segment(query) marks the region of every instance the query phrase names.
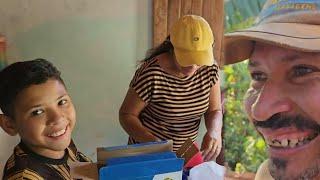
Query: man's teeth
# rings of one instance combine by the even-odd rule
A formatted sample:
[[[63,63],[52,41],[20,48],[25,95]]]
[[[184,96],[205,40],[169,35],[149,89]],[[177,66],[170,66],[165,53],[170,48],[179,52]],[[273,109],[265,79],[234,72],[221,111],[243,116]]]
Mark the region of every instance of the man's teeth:
[[[56,137],[61,135],[65,133],[66,129],[62,129],[62,130],[55,132],[49,135],[51,137]]]
[[[318,135],[316,134],[306,137],[295,138],[291,139],[287,139],[277,140],[278,139],[271,140],[267,140],[267,144],[270,146],[275,147],[280,147],[285,148],[290,147],[292,148],[303,145],[308,143],[312,140]]]

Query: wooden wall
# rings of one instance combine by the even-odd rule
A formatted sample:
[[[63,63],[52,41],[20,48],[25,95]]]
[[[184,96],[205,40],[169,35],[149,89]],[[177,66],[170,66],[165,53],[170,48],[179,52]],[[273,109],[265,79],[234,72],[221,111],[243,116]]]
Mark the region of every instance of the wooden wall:
[[[153,45],[154,47],[160,44],[166,38],[173,23],[180,17],[184,15],[193,14],[201,16],[207,20],[211,27],[213,31],[215,39],[215,46],[214,50],[215,58],[220,65],[222,65],[221,61],[223,53],[222,45],[222,41],[224,30],[224,1],[222,0],[153,0]]]

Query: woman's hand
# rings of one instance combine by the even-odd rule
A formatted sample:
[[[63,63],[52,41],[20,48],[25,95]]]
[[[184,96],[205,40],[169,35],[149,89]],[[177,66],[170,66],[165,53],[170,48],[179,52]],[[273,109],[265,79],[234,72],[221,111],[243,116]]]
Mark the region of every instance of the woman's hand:
[[[204,159],[204,161],[210,161],[214,160],[215,161],[217,157],[220,153],[222,146],[222,142],[221,133],[218,133],[214,135],[209,135],[211,134],[207,132],[204,136],[203,139],[202,143],[201,148],[202,155]]]

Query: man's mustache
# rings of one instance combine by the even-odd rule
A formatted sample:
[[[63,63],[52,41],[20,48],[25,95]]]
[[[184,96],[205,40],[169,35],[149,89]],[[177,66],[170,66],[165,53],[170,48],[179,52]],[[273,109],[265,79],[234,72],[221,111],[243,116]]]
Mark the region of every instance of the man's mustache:
[[[253,122],[256,127],[265,128],[269,128],[274,130],[276,129],[288,127],[293,126],[300,130],[313,130],[319,133],[320,131],[320,125],[315,121],[300,115],[295,115],[295,116],[278,113],[274,115],[265,121],[260,121],[254,120]]]

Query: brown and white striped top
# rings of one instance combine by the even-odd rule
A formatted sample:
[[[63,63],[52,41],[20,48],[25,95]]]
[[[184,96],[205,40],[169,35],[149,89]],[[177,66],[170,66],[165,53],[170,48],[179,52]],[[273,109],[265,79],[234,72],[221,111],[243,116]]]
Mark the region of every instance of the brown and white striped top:
[[[54,180],[72,180],[71,176],[70,171],[69,163],[74,162],[91,162],[91,160],[83,154],[79,152],[73,142],[72,140],[68,148],[66,148],[64,157],[61,159],[52,159],[35,153],[25,144],[21,141],[14,149],[13,153],[7,161],[5,166],[3,175],[2,179],[5,180]]]
[[[218,65],[200,67],[193,75],[183,78],[179,78],[168,73],[163,70],[158,63],[158,59],[157,58],[144,62],[136,72],[129,86],[134,89],[140,98],[148,104],[146,106],[139,115],[140,120],[145,127],[149,129],[151,133],[162,140],[171,139],[173,140],[173,148],[176,152],[188,137],[195,141],[198,131],[201,118],[208,108],[209,102],[210,89],[216,82],[218,78]],[[130,137],[129,139],[129,143],[139,143]]]

